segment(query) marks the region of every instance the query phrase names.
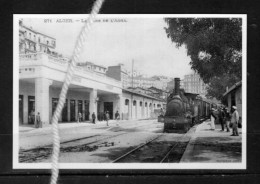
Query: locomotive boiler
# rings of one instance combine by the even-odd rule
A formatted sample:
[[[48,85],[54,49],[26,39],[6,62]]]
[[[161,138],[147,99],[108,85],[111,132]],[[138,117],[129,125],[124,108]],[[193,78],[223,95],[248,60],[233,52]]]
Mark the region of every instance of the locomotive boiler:
[[[167,100],[166,112],[164,118],[164,132],[175,132],[176,130],[181,131],[179,130],[186,132],[189,130],[192,125],[193,121],[192,122],[194,106],[193,103],[192,98],[196,98],[197,94],[191,94],[187,95],[183,89],[180,89],[180,78],[175,78],[175,86],[174,90],[169,96]]]

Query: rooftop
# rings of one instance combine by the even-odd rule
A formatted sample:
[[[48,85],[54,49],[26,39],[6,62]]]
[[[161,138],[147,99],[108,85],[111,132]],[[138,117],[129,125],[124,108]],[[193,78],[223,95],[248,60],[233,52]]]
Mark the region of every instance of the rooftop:
[[[242,81],[240,81],[236,83],[227,90],[223,95],[224,98],[227,94],[228,94],[242,85]]]
[[[39,32],[35,30],[31,27],[29,27],[25,25],[22,23],[21,26],[37,34],[40,34],[44,36],[48,37],[52,39],[53,39],[57,40],[55,38],[43,33]]]

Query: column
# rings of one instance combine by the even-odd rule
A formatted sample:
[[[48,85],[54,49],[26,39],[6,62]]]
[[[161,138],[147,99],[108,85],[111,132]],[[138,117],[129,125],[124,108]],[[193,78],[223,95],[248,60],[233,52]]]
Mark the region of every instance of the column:
[[[133,119],[133,111],[132,113],[133,109],[133,96],[131,93],[131,98],[129,100],[129,114],[128,118],[129,120]]]
[[[79,99],[75,98],[75,115],[76,123],[78,120],[78,100]]]
[[[92,119],[92,113],[94,112],[96,116],[96,122],[97,120],[97,89],[92,89],[90,93],[89,105],[90,119]]]
[[[118,111],[120,115],[120,119],[124,118],[122,117],[124,105],[123,100],[122,94],[118,94],[117,96],[116,94],[116,97],[114,109],[114,114],[113,115],[115,119],[115,113]]]
[[[67,110],[68,114],[68,122],[72,121],[71,120],[70,111],[70,98],[68,98],[68,105],[67,103],[68,107],[68,112]]]
[[[23,101],[23,114],[24,112],[23,117],[23,122],[24,124],[28,124],[28,95],[26,94],[24,94]]]
[[[37,115],[39,111],[42,123],[42,126],[45,126],[50,123],[49,118],[49,87],[52,83],[53,82],[48,79],[44,78],[36,78],[35,81],[35,115]]]
[[[82,120],[85,121],[85,97],[82,101]]]

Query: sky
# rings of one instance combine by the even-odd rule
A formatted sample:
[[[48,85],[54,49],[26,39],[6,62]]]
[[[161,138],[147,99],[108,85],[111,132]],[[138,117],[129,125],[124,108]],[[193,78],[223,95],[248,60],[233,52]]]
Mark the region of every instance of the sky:
[[[80,59],[82,61],[89,61],[106,67],[120,63],[124,64],[127,69],[131,70],[132,61],[134,61],[134,69],[136,69],[147,76],[160,75],[171,77],[179,77],[183,79],[184,75],[192,73],[189,63],[191,58],[187,56],[187,52],[184,46],[180,48],[176,48],[174,43],[171,42],[170,38],[167,38],[164,28],[166,24],[162,18],[118,18],[115,23],[115,18],[105,19],[97,19],[97,20],[93,25],[87,37]],[[64,23],[57,21],[59,19],[51,19],[51,22],[47,23],[41,18],[24,18],[23,22],[26,26],[31,27],[35,30],[50,36],[56,38],[56,46],[55,50],[59,53],[69,56],[71,56],[76,42],[76,39],[83,25],[81,19],[74,18],[71,22]]]

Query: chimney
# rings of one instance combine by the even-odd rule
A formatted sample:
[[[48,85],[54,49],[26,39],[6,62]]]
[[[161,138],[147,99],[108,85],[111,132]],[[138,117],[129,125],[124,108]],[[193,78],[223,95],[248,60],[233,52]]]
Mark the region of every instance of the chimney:
[[[180,93],[180,78],[174,78],[175,84],[175,95],[179,95]]]

